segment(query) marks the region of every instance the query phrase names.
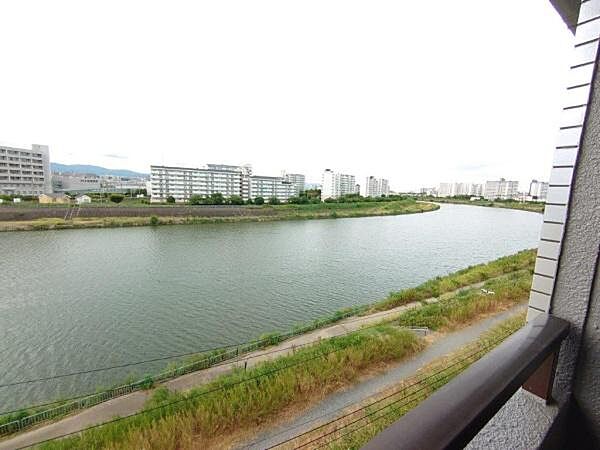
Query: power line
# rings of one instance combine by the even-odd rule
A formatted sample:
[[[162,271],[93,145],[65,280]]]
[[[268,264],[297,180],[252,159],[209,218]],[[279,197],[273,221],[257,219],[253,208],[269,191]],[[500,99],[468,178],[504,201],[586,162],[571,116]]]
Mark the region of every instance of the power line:
[[[369,404],[354,410],[353,411],[303,433],[297,435],[292,438],[288,439],[268,448],[268,450],[275,448],[293,441],[303,436],[313,433],[318,430],[326,427],[336,422],[373,406],[399,394],[400,393],[425,382],[454,367],[489,349],[506,337],[513,333],[506,333],[497,339],[494,343],[480,349],[468,355],[461,358],[457,358],[454,363],[422,379],[403,387],[388,395]],[[300,426],[313,422],[319,419],[330,415],[332,413],[328,413],[317,418],[299,425]],[[347,405],[334,411],[335,412],[345,409],[350,405]],[[360,404],[360,403],[355,403],[355,405]],[[260,443],[265,440],[257,442]]]
[[[207,349],[155,358],[131,363],[126,363],[118,365],[84,370],[34,379],[10,382],[0,385],[0,389],[4,388],[49,381],[75,376],[101,372],[155,362],[162,361],[211,352],[249,345],[267,342],[271,339],[270,338],[256,340]],[[342,326],[365,320],[359,317],[351,321],[347,321],[343,323],[332,324],[332,326],[342,325]],[[377,318],[384,317],[391,314],[399,314],[399,311],[391,311],[378,315]],[[320,330],[322,328],[316,328],[314,331]]]
[[[311,361],[337,353],[348,349],[350,347],[345,347],[326,352],[324,352],[312,357],[308,358],[289,365],[274,369],[246,379],[224,385],[210,390],[197,393],[186,398],[167,403],[162,405],[141,411],[127,416],[116,418],[110,421],[88,427],[84,429],[66,434],[53,438],[41,441],[20,448],[28,448],[33,446],[60,439],[84,432],[93,429],[118,422],[135,417],[143,415],[172,406],[186,402],[240,385],[266,377],[285,370],[305,364]]]

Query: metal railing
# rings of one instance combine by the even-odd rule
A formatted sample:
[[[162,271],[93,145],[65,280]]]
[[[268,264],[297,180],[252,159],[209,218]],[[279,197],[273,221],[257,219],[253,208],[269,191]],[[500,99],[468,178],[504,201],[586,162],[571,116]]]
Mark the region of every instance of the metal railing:
[[[85,409],[115,398],[148,388],[155,383],[160,383],[194,372],[207,369],[223,362],[239,359],[251,352],[263,349],[300,335],[322,328],[363,312],[367,310],[369,306],[354,307],[344,314],[318,320],[288,332],[274,335],[230,348],[176,368],[164,371],[151,377],[147,377],[134,383],[111,389],[67,402],[59,406],[45,410],[6,424],[0,425],[0,436],[16,433],[43,422],[64,416],[74,411]],[[411,330],[425,335],[429,333],[429,328],[411,327],[406,327]]]
[[[534,320],[464,372],[377,436],[365,446],[365,450],[400,449],[455,449],[464,448],[479,432],[521,386],[536,395],[550,401],[558,352],[569,331],[569,322],[549,315],[541,315]]]

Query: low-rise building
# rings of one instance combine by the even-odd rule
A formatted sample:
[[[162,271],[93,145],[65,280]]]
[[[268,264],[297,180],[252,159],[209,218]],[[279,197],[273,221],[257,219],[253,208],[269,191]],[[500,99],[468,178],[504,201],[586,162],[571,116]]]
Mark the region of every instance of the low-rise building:
[[[282,173],[282,177],[285,181],[293,184],[295,193],[296,196],[305,190],[305,179],[306,181],[305,175],[301,174],[288,173],[284,171]]]
[[[77,196],[75,200],[77,204],[88,204],[92,202],[92,200],[90,196],[83,194],[85,195],[81,195]]]
[[[273,197],[277,198],[280,202],[287,202],[292,197],[298,195],[297,186],[281,177],[259,176],[252,176],[250,179],[250,198],[262,197],[267,200]]]
[[[65,204],[70,203],[71,199],[67,195],[59,193],[53,194],[42,194],[38,196],[38,200],[40,204]]]

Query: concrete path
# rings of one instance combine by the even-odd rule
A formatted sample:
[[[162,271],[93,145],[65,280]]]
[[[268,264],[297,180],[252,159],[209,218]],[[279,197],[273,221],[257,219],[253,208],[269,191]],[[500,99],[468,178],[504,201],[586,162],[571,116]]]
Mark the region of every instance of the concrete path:
[[[269,430],[265,431],[245,442],[241,442],[236,445],[235,449],[260,450],[271,447],[338,417],[347,409],[397,385],[400,381],[411,376],[421,368],[429,363],[454,351],[475,340],[485,331],[516,313],[525,311],[527,305],[519,305],[509,310],[490,317],[455,332],[445,335],[410,360],[397,364],[382,374],[352,386],[347,389],[331,395],[298,416]]]
[[[292,354],[295,350],[319,340],[343,335],[369,325],[375,324],[383,320],[390,320],[404,312],[421,306],[421,302],[415,302],[392,309],[361,317],[351,317],[331,326],[308,333],[286,341],[276,346],[244,355],[239,359],[200,371],[191,373],[161,384],[172,391],[185,391],[209,382],[222,375],[229,373],[236,368],[244,367],[246,363],[249,368],[265,361]],[[139,391],[106,402],[74,414],[58,421],[35,428],[4,440],[0,440],[0,450],[9,450],[30,446],[42,441],[57,438],[70,433],[74,433],[89,427],[109,421],[119,416],[123,417],[134,414],[142,410],[145,402],[152,394],[147,391]],[[484,283],[478,283],[443,295],[439,298],[426,299],[427,303],[435,302],[455,294],[461,291],[481,287]]]

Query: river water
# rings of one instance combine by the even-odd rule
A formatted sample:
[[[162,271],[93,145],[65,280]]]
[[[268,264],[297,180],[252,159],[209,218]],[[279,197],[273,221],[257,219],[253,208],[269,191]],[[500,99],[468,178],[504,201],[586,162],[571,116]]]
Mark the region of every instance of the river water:
[[[295,324],[317,318],[341,308],[377,301],[393,291],[413,286],[436,276],[537,246],[542,218],[541,214],[502,209],[443,204],[439,211],[414,215],[327,220],[177,226],[8,233],[0,234],[0,384],[184,353],[252,339],[265,332],[289,329]],[[48,382],[0,388],[0,413],[14,407],[78,395],[122,381],[134,369],[128,368],[70,377]],[[137,366],[136,374],[153,373],[165,366],[167,361]]]

